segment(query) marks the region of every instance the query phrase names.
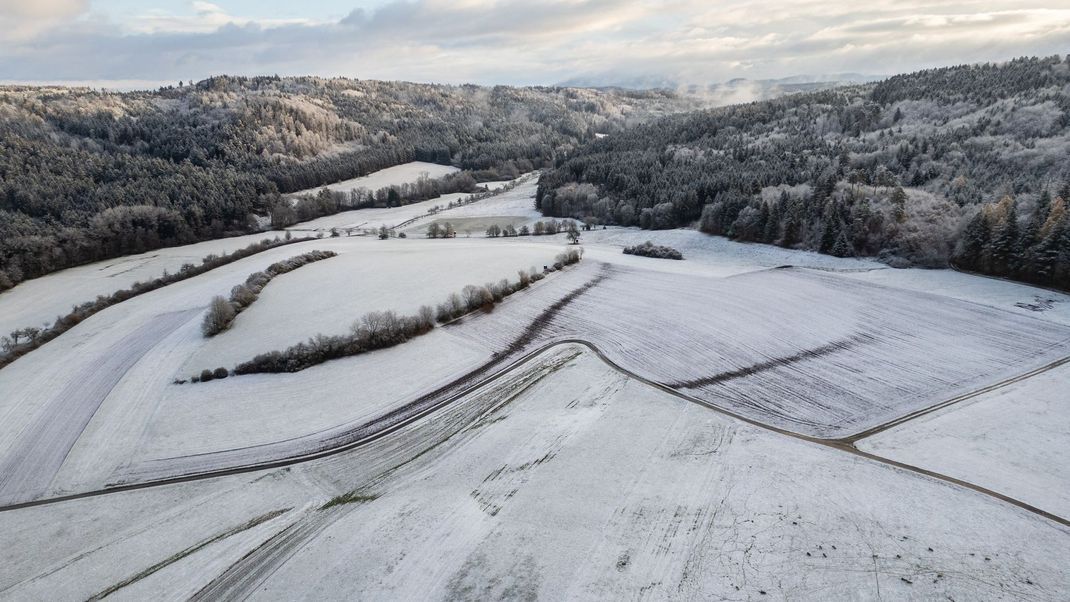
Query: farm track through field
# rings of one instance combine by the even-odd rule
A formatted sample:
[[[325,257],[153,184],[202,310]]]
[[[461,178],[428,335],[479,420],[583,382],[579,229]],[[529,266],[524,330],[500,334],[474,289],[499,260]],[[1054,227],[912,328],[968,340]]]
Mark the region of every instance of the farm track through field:
[[[669,385],[649,379],[621,366],[590,341],[576,338],[566,338],[550,341],[524,353],[497,370],[491,372],[530,343],[558,312],[575,299],[610,276],[611,272],[604,268],[597,276],[566,295],[546,309],[505,349],[480,366],[425,395],[367,423],[355,426],[346,433],[332,437],[329,443],[313,451],[280,458],[107,487],[97,490],[0,506],[0,512],[97,496],[289,466],[331,456],[361,447],[397,431],[487,386],[541,354],[559,345],[580,345],[590,350],[617,372],[674,396],[761,429],[847,453],[902,470],[973,490],[1070,528],[1070,519],[1058,516],[1012,497],[960,479],[863,451],[854,446],[856,442],[914,419],[1070,363],[1070,357],[1065,357],[1038,368],[904,415],[850,436],[839,438],[822,438],[798,433],[753,419],[713,403],[682,392]]]
[[[866,431],[860,435],[839,439],[825,439],[797,433],[760,422],[679,391],[630,371],[616,363],[590,342],[580,339],[562,339],[547,343],[522,355],[504,367],[437,402],[417,410],[409,416],[396,420],[367,436],[338,446],[308,454],[261,463],[255,463],[176,477],[115,486],[103,489],[9,505],[0,507],[1,512],[86,498],[245,473],[288,466],[334,455],[366,445],[415,422],[495,381],[541,354],[555,347],[563,345],[580,345],[588,349],[617,372],[686,401],[699,405],[761,429],[847,453],[912,473],[966,488],[1009,504],[1069,528],[1070,519],[1056,515],[1012,497],[967,481],[863,451],[854,446],[854,441],[953,404],[1019,381],[1070,362],[1068,357],[1030,372],[955,398]],[[439,390],[448,390],[454,385],[464,386],[476,373],[481,374],[501,362],[501,358],[490,362]],[[386,417],[382,417],[357,429],[364,430]],[[415,403],[405,406],[411,409]],[[390,417],[397,418],[395,412]]]
[[[58,473],[71,450],[105,399],[131,368],[151,349],[201,310],[194,309],[163,314],[133,331],[102,354],[103,361],[82,367],[38,413],[35,420],[22,432],[0,466],[0,504],[26,501],[46,489]]]

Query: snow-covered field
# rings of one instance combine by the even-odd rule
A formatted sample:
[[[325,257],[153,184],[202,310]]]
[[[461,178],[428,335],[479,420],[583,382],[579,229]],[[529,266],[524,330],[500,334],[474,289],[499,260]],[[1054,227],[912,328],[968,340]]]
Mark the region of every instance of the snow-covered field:
[[[477,393],[366,447],[293,467],[0,513],[5,559],[0,565],[0,595],[13,599],[83,599],[106,592],[121,597],[311,599],[376,598],[407,599],[481,598],[616,599],[621,597],[735,599],[1059,599],[1070,587],[1070,531],[1030,513],[967,490],[741,424],[622,376],[580,347],[553,349]],[[332,497],[349,492],[352,502],[324,507]]]
[[[415,218],[430,217],[429,210],[436,207],[444,208],[451,202],[455,202],[471,196],[467,193],[450,193],[426,200],[394,208],[372,208],[347,211],[300,223],[290,228],[297,231],[328,231],[332,229],[376,229],[383,225],[390,229]],[[420,220],[421,226],[413,226],[404,230],[409,235],[417,231],[422,232],[430,221]],[[481,184],[491,191],[498,190],[508,182],[486,182]],[[453,210],[446,210],[439,215],[453,215]]]
[[[433,219],[471,224],[535,222],[533,178],[513,190],[415,222],[409,239],[323,238],[268,251],[110,307],[0,371],[0,505],[275,461],[334,450],[370,435],[383,435],[353,449],[287,466],[0,512],[0,599],[171,598],[371,598],[1062,599],[1070,592],[1070,507],[1068,366],[1045,371],[906,422],[856,443],[861,450],[986,488],[1064,518],[1055,521],[979,491],[863,457],[849,446],[806,439],[846,437],[1070,356],[1070,297],[1032,287],[941,270],[892,270],[879,263],[734,242],[688,230],[650,232],[616,227],[582,233],[586,259],[496,306],[393,348],[330,362],[300,372],[236,377],[193,385],[172,382],[322,333],[344,333],[355,318],[370,310],[413,311],[469,284],[516,277],[516,269],[548,264],[564,245],[564,235],[500,239],[473,237],[430,241],[417,234]],[[74,304],[248,242],[230,238],[61,272],[0,295],[0,324],[15,328],[51,319]],[[199,329],[206,303],[268,264],[316,248],[340,254],[276,278],[224,335],[205,340]],[[404,207],[341,213],[300,227],[394,225],[420,215],[443,198]],[[649,240],[682,250],[684,262],[625,256],[620,248]],[[351,503],[323,506],[347,492]]]
[[[231,367],[260,353],[284,348],[307,339],[314,334],[344,334],[352,322],[370,311],[394,310],[401,315],[413,315],[421,305],[435,306],[468,284],[482,285],[506,278],[511,282],[518,281],[517,270],[550,264],[561,249],[533,244],[496,247],[481,240],[380,240],[368,237],[334,239],[330,249],[340,254],[336,258],[310,265],[278,278],[264,290],[258,302],[238,317],[231,329],[213,338],[188,362],[191,371],[222,366]]]
[[[871,285],[823,271],[791,268],[760,270],[725,278],[707,278],[615,265],[605,270],[601,281],[561,311],[540,334],[539,342],[578,337],[593,342],[615,361],[651,379],[690,393],[753,419],[804,434],[825,437],[843,437],[1001,379],[1008,378],[1070,354],[1070,328],[950,298]],[[503,347],[550,303],[536,293],[513,301],[510,310],[479,318],[461,332],[478,341],[495,341]],[[646,262],[686,263],[640,258]]]
[[[234,251],[266,238],[274,238],[282,233],[269,232],[258,234],[209,241],[178,247],[166,248],[142,254],[128,256],[68,269],[24,282],[10,290],[0,293],[0,337],[20,327],[52,325],[56,317],[68,314],[74,306],[131,286],[135,282],[152,280],[166,272],[176,273],[186,262],[199,265],[204,257],[211,254],[220,255]]]
[[[1064,517],[1070,516],[1070,374],[1070,364],[1059,367],[903,424],[858,442],[858,448],[914,465],[954,476],[1018,498],[1042,509]]]
[[[415,161],[395,166],[376,171],[364,176],[338,182],[324,186],[300,191],[287,195],[292,197],[308,194],[314,194],[324,188],[334,191],[348,192],[353,189],[364,188],[373,191],[389,186],[414,183],[425,175],[430,178],[438,178],[460,170],[455,167],[442,165],[426,162]]]
[[[68,314],[73,306],[130,287],[134,282],[151,280],[166,272],[175,272],[185,263],[199,264],[206,255],[228,253],[260,240],[281,235],[278,231],[214,240],[178,247],[168,248],[99,262],[65,270],[25,282],[14,288],[0,294],[0,336],[22,327],[51,325],[57,316]],[[353,211],[298,224],[294,228],[301,230],[328,230],[332,227],[346,227],[369,224],[365,227],[390,226],[410,218],[425,214],[428,208],[467,196],[463,194],[452,194],[402,208]],[[414,182],[425,172],[435,178],[454,172],[456,168],[421,162],[413,162],[377,171],[364,177],[335,184],[327,188],[347,191],[356,187],[366,187],[373,190],[386,186]],[[483,184],[493,190],[506,182],[488,182]]]
[[[530,175],[513,189],[478,201],[474,203],[453,208],[443,212],[435,217],[444,218],[502,217],[524,218],[528,223],[544,219],[534,206],[534,198],[538,184],[538,177]],[[496,183],[500,186],[505,183]]]

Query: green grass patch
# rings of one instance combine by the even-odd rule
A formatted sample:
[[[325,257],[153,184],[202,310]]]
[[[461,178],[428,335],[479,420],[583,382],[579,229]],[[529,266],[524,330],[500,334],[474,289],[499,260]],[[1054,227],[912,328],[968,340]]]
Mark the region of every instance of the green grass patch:
[[[353,491],[336,496],[324,504],[320,509],[323,510],[339,505],[370,502],[377,499],[378,495],[368,495]]]

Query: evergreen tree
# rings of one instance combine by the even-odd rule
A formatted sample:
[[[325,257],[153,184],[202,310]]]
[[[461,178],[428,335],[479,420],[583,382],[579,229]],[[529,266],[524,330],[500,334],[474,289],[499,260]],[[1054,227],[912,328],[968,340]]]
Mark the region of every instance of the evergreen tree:
[[[830,254],[837,257],[847,257],[853,254],[850,244],[845,233],[841,230],[830,250]]]

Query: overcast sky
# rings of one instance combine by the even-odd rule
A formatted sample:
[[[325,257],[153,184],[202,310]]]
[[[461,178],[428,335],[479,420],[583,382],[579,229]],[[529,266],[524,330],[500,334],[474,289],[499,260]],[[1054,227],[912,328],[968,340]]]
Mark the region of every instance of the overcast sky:
[[[1070,52],[1070,0],[888,0],[884,2],[825,0],[401,0],[217,0],[0,0],[0,81],[42,81],[117,82],[121,86],[200,79],[213,74],[299,74],[456,83],[549,84],[572,78],[610,74],[621,78],[660,76],[691,83],[717,82],[739,77],[755,79],[830,73],[892,74],[926,67]]]

